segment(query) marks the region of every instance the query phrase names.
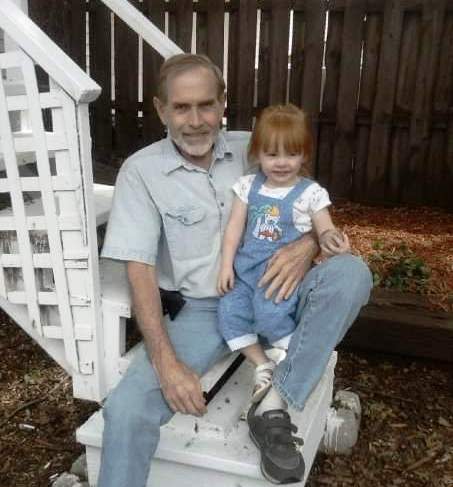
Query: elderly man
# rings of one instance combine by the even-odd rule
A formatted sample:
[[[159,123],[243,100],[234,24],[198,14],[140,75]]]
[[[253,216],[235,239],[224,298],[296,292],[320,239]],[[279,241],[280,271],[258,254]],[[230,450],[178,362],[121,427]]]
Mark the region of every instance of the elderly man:
[[[175,412],[200,416],[207,412],[199,377],[229,351],[216,328],[218,295],[216,289],[222,234],[228,219],[232,197],[231,185],[247,170],[246,152],[249,136],[247,132],[222,132],[220,126],[224,111],[225,85],[220,70],[204,56],[184,54],[169,58],[161,68],[158,95],[154,100],[155,107],[168,132],[168,137],[137,152],[124,163],[117,180],[113,205],[102,256],[126,261],[136,317],[144,339],[144,346],[115,390],[111,393],[104,407],[105,425],[99,487],[144,487],[159,438],[160,426],[168,422]],[[321,376],[332,351],[368,299],[371,283],[369,271],[361,260],[350,255],[337,256],[307,271],[318,249],[317,244],[309,237],[289,246],[272,258],[261,284],[268,286],[267,296],[279,301],[289,296],[300,282],[299,326],[293,334],[287,356],[277,367],[272,387],[291,406],[300,410]],[[303,461],[291,435],[291,423],[286,411],[276,410],[277,423],[271,414],[258,428],[269,428],[270,446],[257,445],[261,448],[263,474],[275,482],[297,481],[303,474]],[[169,320],[163,317],[159,288],[179,292],[185,302],[178,314]],[[254,431],[254,437],[260,438],[261,431]]]

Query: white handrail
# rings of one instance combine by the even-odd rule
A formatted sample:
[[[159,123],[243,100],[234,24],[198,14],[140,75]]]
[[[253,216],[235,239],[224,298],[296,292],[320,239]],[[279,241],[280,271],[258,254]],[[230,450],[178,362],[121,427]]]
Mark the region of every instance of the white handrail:
[[[14,3],[10,0],[0,0],[0,27],[10,37],[38,64],[78,103],[88,103],[94,101],[101,93],[101,87],[93,80],[66,54]]]
[[[184,52],[137,9],[127,0],[101,0],[108,7],[145,41],[148,44],[161,54],[165,59],[176,54]]]

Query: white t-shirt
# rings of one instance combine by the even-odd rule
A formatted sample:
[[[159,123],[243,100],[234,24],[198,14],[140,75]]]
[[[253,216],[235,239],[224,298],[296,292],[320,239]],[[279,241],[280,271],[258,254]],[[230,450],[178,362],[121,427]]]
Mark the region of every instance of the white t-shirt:
[[[327,191],[317,183],[313,182],[310,186],[305,189],[300,197],[295,200],[293,207],[293,220],[295,228],[302,233],[310,232],[312,228],[312,223],[311,219],[312,215],[332,204]],[[256,175],[253,174],[240,177],[232,187],[234,192],[244,203],[248,204],[248,196],[253,182]],[[292,190],[294,186],[290,187],[270,188],[263,184],[259,190],[259,194],[276,199],[283,199]]]

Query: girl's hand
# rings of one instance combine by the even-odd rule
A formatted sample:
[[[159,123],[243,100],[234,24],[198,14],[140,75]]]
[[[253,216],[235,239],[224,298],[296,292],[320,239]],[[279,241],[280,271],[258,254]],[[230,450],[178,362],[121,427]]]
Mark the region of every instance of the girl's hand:
[[[233,267],[222,267],[218,278],[217,289],[218,293],[222,296],[229,291],[233,290],[235,277]]]
[[[349,240],[347,235],[335,229],[330,229],[323,232],[320,236],[319,241],[322,252],[324,256],[328,257],[349,252],[351,251]]]

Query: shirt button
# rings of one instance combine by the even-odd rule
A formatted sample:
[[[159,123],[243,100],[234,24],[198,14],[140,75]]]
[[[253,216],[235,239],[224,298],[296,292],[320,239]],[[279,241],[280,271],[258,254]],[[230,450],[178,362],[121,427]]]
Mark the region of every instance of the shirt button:
[[[220,206],[223,207],[225,206],[223,201],[222,203],[221,201]]]

